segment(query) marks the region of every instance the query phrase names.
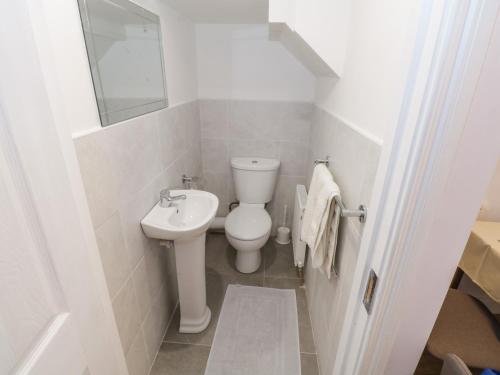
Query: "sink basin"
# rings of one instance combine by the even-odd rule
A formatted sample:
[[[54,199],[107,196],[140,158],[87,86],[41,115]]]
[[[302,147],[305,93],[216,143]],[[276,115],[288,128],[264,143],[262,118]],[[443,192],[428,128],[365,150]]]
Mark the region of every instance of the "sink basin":
[[[208,192],[196,190],[170,190],[171,196],[186,195],[186,199],[169,202],[171,207],[161,207],[159,203],[147,214],[141,222],[144,233],[151,239],[174,241],[180,311],[181,315],[179,333],[198,333],[206,329],[211,319],[211,313],[206,303],[205,264],[205,245],[206,231],[215,216],[218,206],[218,197]]]
[[[175,240],[191,238],[198,236],[206,231],[215,215],[218,207],[218,198],[213,194],[208,192],[196,190],[172,190],[171,195],[179,195],[184,194],[188,197],[184,200],[172,201],[170,207],[161,207],[159,203],[151,210],[141,222],[142,227],[145,233],[148,237],[162,240]]]

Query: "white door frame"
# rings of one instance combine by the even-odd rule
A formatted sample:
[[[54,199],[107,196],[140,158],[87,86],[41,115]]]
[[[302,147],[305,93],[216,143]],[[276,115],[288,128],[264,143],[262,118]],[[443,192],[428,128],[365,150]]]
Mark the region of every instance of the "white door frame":
[[[397,127],[384,147],[372,201],[372,212],[377,213],[369,218],[363,237],[351,295],[336,357],[333,375],[360,374],[412,374],[427,340],[459,260],[489,181],[494,172],[500,149],[500,108],[497,95],[500,84],[500,27],[497,21],[500,0],[424,1],[413,60]],[[372,313],[368,316],[361,302],[367,274],[371,267],[377,272],[379,279]]]
[[[10,163],[10,169],[24,180],[30,199],[30,203],[50,255],[50,260],[62,290],[64,306],[70,315],[86,359],[89,373],[93,375],[124,375],[128,372],[117,329],[87,205],[69,125],[63,106],[55,103],[63,103],[57,88],[57,77],[53,71],[43,70],[47,63],[52,66],[49,52],[40,50],[39,40],[47,37],[49,30],[39,9],[39,0],[17,0],[10,2],[0,2],[0,109],[4,117],[0,118],[2,151],[18,161]],[[65,356],[63,351],[54,355]]]

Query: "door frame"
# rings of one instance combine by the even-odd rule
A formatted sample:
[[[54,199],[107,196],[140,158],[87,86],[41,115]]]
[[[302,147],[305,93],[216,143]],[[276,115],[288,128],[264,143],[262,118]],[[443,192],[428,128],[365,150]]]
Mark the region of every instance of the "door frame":
[[[23,180],[27,190],[36,223],[43,233],[43,238],[50,255],[50,262],[62,287],[63,305],[70,315],[87,361],[89,373],[93,375],[127,375],[128,371],[117,328],[88,208],[68,120],[58,86],[57,72],[46,68],[54,65],[52,53],[40,42],[49,38],[49,27],[45,22],[44,13],[40,11],[40,0],[17,0],[13,2],[2,2],[0,6],[0,50],[2,57],[0,73],[0,109],[4,116],[0,119],[2,152],[9,157],[9,169]]]
[[[368,218],[363,237],[337,354],[333,374],[412,374],[424,347],[445,296],[478,211],[489,181],[494,172],[500,149],[500,111],[493,95],[495,84],[500,88],[500,74],[494,65],[500,61],[500,28],[498,20],[500,0],[473,0],[441,1],[424,0],[414,50],[414,56],[407,80],[404,98],[397,126],[384,145],[372,200],[372,215]],[[370,268],[379,275],[372,312],[368,315],[361,301]]]

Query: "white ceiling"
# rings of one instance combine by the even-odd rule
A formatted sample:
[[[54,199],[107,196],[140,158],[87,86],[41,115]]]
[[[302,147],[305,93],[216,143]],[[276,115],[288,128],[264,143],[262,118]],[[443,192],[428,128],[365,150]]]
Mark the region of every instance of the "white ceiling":
[[[173,8],[196,23],[224,23],[228,24],[235,23],[266,23],[268,19],[268,0],[164,0]]]

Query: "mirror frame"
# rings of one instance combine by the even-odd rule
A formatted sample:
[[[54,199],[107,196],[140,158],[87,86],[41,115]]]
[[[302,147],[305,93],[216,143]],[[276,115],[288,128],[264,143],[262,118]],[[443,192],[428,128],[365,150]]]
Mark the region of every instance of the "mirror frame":
[[[110,119],[110,115],[118,112],[108,112],[106,109],[106,101],[104,95],[104,91],[101,84],[95,50],[95,44],[93,40],[93,32],[87,4],[88,0],[77,0],[81,22],[84,41],[85,43],[90,73],[93,85],[96,102],[102,127],[108,126],[159,110],[168,108],[168,95],[163,47],[163,38],[160,17],[155,14],[128,0],[101,0],[114,4],[142,17],[147,19],[158,25],[158,34],[159,54],[161,62],[161,67],[164,95],[164,99],[157,101],[144,104],[137,107],[129,108],[125,108],[119,111],[120,115]],[[103,98],[101,101],[99,97]]]

